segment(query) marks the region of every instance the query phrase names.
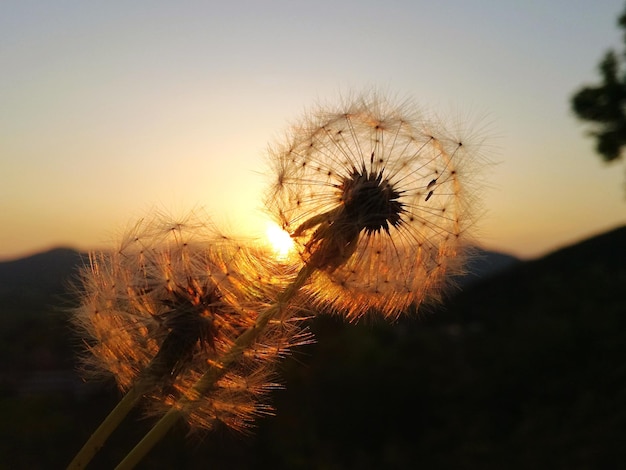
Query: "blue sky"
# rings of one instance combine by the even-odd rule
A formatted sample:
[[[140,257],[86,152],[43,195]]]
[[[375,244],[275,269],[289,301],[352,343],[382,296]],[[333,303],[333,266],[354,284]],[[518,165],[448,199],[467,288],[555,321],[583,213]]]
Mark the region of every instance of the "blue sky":
[[[7,259],[60,245],[86,249],[104,246],[128,222],[156,208],[178,213],[201,206],[232,231],[262,233],[266,218],[260,201],[268,179],[263,161],[267,145],[281,137],[288,124],[319,100],[328,101],[341,94],[374,87],[402,97],[408,95],[425,108],[446,116],[464,116],[467,123],[479,121],[477,134],[487,136],[490,165],[482,176],[485,214],[479,222],[479,240],[485,247],[533,258],[565,244],[625,223],[624,165],[605,166],[593,152],[593,142],[569,111],[569,97],[579,86],[597,81],[596,65],[608,47],[621,47],[621,32],[615,23],[625,4],[619,1],[420,1],[235,1],[225,2],[7,1],[0,4],[0,225],[0,259]]]

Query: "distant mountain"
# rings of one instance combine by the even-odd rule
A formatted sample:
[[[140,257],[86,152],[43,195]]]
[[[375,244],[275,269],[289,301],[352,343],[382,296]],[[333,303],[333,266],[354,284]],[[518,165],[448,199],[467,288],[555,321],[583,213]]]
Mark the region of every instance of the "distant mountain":
[[[516,257],[502,252],[491,251],[480,248],[475,248],[465,267],[466,273],[457,281],[460,285],[465,287],[480,280],[484,280],[516,265],[522,261]]]
[[[70,282],[75,281],[78,273],[78,268],[84,265],[88,258],[86,254],[69,248],[57,248],[51,250],[15,260],[6,262],[0,262],[0,299],[16,297],[23,299],[33,295],[37,297],[60,293],[66,291]],[[520,260],[508,254],[481,249],[477,249],[469,261],[467,267],[467,274],[461,282],[463,284],[486,278],[496,274],[520,262]]]
[[[78,267],[82,265],[86,259],[85,255],[69,248],[59,248],[16,260],[0,263],[0,314],[3,306],[9,304],[13,306],[25,305],[38,306],[42,301],[49,302],[66,293],[70,284],[75,278],[78,272]]]
[[[618,227],[557,250],[536,261],[540,266],[555,265],[559,265],[569,269],[576,269],[586,265],[591,267],[601,265],[610,270],[621,270],[626,264],[626,226]]]

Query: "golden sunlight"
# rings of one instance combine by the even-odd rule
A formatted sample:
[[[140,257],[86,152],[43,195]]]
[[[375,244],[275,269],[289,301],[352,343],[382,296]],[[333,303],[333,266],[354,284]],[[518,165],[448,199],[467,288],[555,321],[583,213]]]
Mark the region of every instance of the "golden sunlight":
[[[267,223],[266,233],[267,239],[271,248],[279,259],[283,259],[287,257],[294,248],[294,242],[290,235],[276,224],[272,222]]]

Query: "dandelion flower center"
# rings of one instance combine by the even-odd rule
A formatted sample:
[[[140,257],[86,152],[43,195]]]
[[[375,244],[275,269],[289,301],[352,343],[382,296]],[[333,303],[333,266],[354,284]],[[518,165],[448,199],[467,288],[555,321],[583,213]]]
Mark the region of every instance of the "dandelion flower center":
[[[347,218],[357,224],[359,231],[364,230],[368,233],[378,232],[382,229],[388,232],[389,226],[398,227],[401,222],[401,215],[403,211],[403,204],[399,201],[400,193],[395,190],[388,180],[383,178],[383,170],[377,173],[368,171],[364,168],[360,171],[355,168],[349,177],[343,183],[341,198],[344,205]]]
[[[162,320],[162,325],[168,332],[152,364],[152,373],[164,377],[174,378],[187,361],[191,359],[198,344],[203,348],[208,345],[215,352],[215,341],[218,331],[213,312],[214,305],[219,305],[219,294],[208,286],[204,287],[199,286],[192,279],[188,279],[188,286],[179,286],[171,292],[171,298],[162,300],[162,304],[169,308],[159,316]]]

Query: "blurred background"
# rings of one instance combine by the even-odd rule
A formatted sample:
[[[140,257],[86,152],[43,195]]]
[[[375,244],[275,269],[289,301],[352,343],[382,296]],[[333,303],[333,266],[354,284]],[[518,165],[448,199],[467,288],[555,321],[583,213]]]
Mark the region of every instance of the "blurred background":
[[[605,165],[594,151],[595,143],[570,109],[571,96],[583,86],[599,82],[597,65],[608,48],[622,48],[622,33],[617,24],[624,2],[543,1],[362,1],[102,2],[7,0],[0,5],[0,408],[0,468],[63,468],[120,397],[113,384],[84,383],[74,369],[81,342],[67,324],[67,311],[77,301],[66,289],[88,250],[107,246],[128,223],[156,209],[179,213],[202,207],[231,231],[263,237],[268,219],[260,203],[267,180],[264,152],[307,107],[374,87],[400,98],[409,97],[477,140],[485,139],[484,153],[491,163],[480,176],[485,213],[478,222],[477,240],[483,253],[444,304],[391,324],[373,320],[353,325],[322,315],[310,324],[318,343],[301,349],[281,366],[285,389],[275,393],[276,416],[260,420],[253,434],[242,437],[221,429],[207,436],[188,438],[183,427],[172,433],[145,461],[142,468],[373,468],[619,468],[626,459],[626,367],[626,296],[624,164]],[[112,468],[152,424],[136,413],[118,431],[93,463],[93,468]]]

